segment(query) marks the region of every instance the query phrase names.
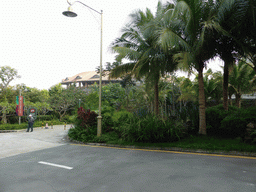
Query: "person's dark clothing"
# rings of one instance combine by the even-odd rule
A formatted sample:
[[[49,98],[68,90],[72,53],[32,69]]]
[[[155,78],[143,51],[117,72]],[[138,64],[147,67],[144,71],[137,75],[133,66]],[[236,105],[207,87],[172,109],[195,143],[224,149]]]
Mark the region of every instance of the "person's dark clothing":
[[[27,131],[28,133],[30,128],[32,133],[33,132],[33,128],[34,118],[32,117],[28,117],[28,126]]]

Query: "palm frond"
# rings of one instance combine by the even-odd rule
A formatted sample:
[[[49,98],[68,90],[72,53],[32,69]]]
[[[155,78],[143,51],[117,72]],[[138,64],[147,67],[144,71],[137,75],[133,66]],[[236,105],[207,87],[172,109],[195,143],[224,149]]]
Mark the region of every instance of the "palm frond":
[[[131,62],[132,63],[128,63],[121,65],[120,65],[116,67],[110,71],[109,77],[115,79],[120,77],[124,75],[132,73],[133,68],[134,68],[135,63]]]

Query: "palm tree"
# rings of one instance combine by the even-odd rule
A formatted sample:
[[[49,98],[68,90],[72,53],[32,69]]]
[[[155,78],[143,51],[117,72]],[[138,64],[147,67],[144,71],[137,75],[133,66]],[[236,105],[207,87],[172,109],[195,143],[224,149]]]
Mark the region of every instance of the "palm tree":
[[[221,72],[219,71],[214,73],[212,70],[213,69],[208,69],[204,74],[203,81],[204,79],[204,87],[205,95],[206,105],[211,101],[215,101],[218,105],[220,102],[222,94],[222,89],[221,91],[222,86],[223,76]],[[198,76],[197,74],[194,84],[194,89],[196,89],[198,94]]]
[[[119,61],[125,58],[130,61],[111,70],[110,76],[112,78],[116,78],[128,73],[132,74],[136,79],[144,79],[147,86],[151,86],[153,83],[155,94],[155,105],[154,103],[155,114],[158,115],[159,113],[159,97],[158,84],[161,76],[165,76],[166,72],[171,71],[175,69],[175,65],[173,61],[170,53],[164,53],[160,46],[157,45],[156,41],[152,35],[152,33],[147,33],[144,26],[156,18],[148,8],[145,13],[140,10],[130,15],[131,22],[126,25],[122,30],[122,36],[114,41],[111,47],[114,52],[118,53],[116,59]],[[162,4],[159,3],[156,15],[160,15],[161,8]]]
[[[247,93],[251,93],[253,90],[253,86],[255,89],[255,84],[256,80],[255,71],[247,65],[245,61],[244,60],[240,60],[237,65],[234,65],[232,71],[230,75],[229,81],[229,85],[234,91],[236,99],[236,106],[240,108],[241,106],[241,98],[242,94]]]
[[[228,110],[228,86],[229,72],[237,56],[237,55],[233,53],[241,52],[242,49],[243,51],[243,47],[240,40],[241,38],[241,30],[245,30],[241,28],[242,24],[246,19],[245,15],[246,15],[249,5],[248,0],[218,0],[213,2],[212,14],[213,12],[212,19],[208,23],[209,27],[213,28],[212,34],[216,40],[214,47],[216,48],[216,52],[224,62],[223,88],[223,106],[225,110]]]
[[[243,50],[239,53],[243,56],[241,57],[246,57],[247,59],[246,61],[249,66],[253,68],[256,73],[256,32],[255,34],[256,28],[256,1],[254,0],[249,0],[249,4],[245,18],[243,22],[242,23],[241,28],[237,34],[238,37],[237,37],[242,44],[243,46]]]
[[[204,2],[200,0],[177,0],[174,5],[174,9],[168,9],[163,17],[162,21],[164,25],[159,29],[157,34],[159,42],[165,51],[168,52],[173,49],[179,52],[173,56],[174,58],[181,66],[186,67],[191,70],[194,69],[198,72],[199,92],[199,134],[206,135],[205,103],[205,97],[203,75],[203,70],[206,64],[206,61],[214,56],[214,49],[212,49],[211,42],[212,40],[208,34],[207,27],[205,24],[209,18],[211,7],[212,2]]]

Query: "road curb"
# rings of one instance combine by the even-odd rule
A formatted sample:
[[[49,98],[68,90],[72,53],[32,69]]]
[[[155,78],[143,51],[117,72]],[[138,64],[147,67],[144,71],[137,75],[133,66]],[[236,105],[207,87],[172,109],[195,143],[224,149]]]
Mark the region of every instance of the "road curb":
[[[27,128],[23,128],[25,129],[11,130],[0,130],[0,133],[4,133],[15,132],[22,132],[27,130]],[[46,128],[38,127],[34,127],[33,129],[35,130],[40,129],[44,129]],[[63,125],[52,125],[55,126],[65,126]],[[72,124],[67,124],[67,126],[70,125]],[[50,127],[49,129],[51,129]],[[67,129],[69,129],[68,127]]]
[[[14,132],[18,132],[18,130],[0,130],[0,133],[5,133]]]

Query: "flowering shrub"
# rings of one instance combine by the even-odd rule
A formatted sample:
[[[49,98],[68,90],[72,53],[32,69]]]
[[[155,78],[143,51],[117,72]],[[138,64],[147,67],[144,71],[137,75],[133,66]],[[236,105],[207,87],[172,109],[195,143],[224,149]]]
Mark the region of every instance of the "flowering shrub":
[[[78,115],[77,119],[79,120],[78,125],[79,126],[82,128],[88,129],[86,128],[90,127],[93,127],[97,125],[97,115],[94,111],[90,111],[90,109],[86,110],[82,107],[81,106],[78,110],[77,115],[78,113]]]

